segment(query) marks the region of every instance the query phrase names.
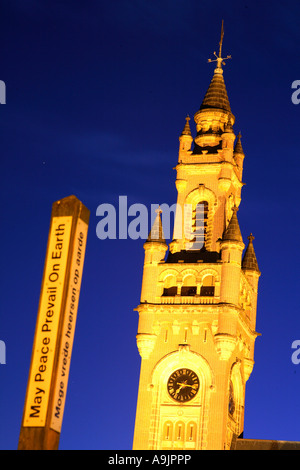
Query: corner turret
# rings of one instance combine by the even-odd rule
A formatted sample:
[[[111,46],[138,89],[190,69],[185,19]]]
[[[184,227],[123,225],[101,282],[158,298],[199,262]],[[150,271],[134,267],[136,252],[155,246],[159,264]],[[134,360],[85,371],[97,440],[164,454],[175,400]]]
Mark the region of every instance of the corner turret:
[[[186,118],[186,122],[183,130],[179,138],[180,145],[179,146],[179,161],[180,159],[180,153],[190,151],[193,140],[189,123],[190,119],[189,115]]]
[[[233,212],[231,219],[223,235],[220,245],[222,265],[222,276],[221,297],[221,301],[224,302],[238,305],[239,295],[239,290],[241,271],[241,267],[242,253],[245,246],[242,237],[237,216],[238,207],[234,206],[232,210]]]
[[[168,246],[165,240],[160,214],[162,210],[158,209],[156,218],[150,232],[147,240],[144,244],[145,255],[144,262],[143,278],[141,296],[141,302],[154,302],[155,291],[158,273],[158,264],[164,260]]]

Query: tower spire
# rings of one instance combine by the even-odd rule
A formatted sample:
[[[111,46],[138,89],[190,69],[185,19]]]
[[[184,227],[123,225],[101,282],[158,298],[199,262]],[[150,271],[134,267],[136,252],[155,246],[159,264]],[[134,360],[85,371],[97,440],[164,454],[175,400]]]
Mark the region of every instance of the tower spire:
[[[221,35],[219,45],[219,55],[214,52],[216,59],[208,59],[208,62],[217,62],[213,77],[210,84],[208,89],[205,95],[199,111],[206,109],[210,109],[215,108],[219,109],[231,114],[234,120],[234,118],[232,114],[227,92],[223,76],[222,63],[224,66],[225,62],[224,61],[232,57],[228,56],[225,58],[222,57],[222,50],[224,33],[223,20],[222,21]],[[196,112],[195,119],[197,115]]]
[[[208,59],[208,62],[217,62],[217,67],[216,65],[215,73],[223,73],[222,69],[222,65],[225,65],[225,60],[230,59],[231,59],[231,55],[227,55],[227,57],[222,57],[222,49],[224,33],[224,22],[222,19],[221,35],[219,45],[219,55],[216,54],[216,52],[214,52],[216,59]]]

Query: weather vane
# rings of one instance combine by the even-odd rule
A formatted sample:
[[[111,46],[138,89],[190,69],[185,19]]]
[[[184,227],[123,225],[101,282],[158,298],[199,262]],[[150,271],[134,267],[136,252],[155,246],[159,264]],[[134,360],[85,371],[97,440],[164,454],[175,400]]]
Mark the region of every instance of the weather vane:
[[[225,60],[230,59],[231,59],[231,55],[226,56],[228,57],[222,58],[222,47],[224,34],[223,21],[222,19],[221,36],[219,44],[219,55],[216,54],[216,52],[214,52],[216,59],[208,59],[208,62],[217,62],[217,68],[220,69],[222,68],[221,65],[225,65]]]

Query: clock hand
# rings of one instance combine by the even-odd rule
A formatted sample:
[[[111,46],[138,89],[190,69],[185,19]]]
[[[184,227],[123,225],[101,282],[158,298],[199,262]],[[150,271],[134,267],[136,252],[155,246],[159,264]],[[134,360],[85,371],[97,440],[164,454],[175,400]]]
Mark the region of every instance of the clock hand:
[[[184,385],[185,384],[179,384],[178,383],[179,387],[177,387],[176,392],[177,394],[179,392]]]
[[[178,383],[179,386],[176,391],[176,395],[178,395],[178,394],[181,390],[183,388],[187,386],[186,381],[185,381],[181,383]]]
[[[197,386],[196,385],[186,384],[186,386],[188,386],[194,389],[197,389]]]
[[[179,390],[183,387],[190,387],[194,389],[198,388],[197,387],[196,385],[187,384],[186,381],[185,382],[178,384],[180,385],[180,389]]]
[[[177,394],[182,390],[180,389],[186,385],[183,381],[183,383],[178,383],[179,387],[176,389],[175,396],[179,395]]]

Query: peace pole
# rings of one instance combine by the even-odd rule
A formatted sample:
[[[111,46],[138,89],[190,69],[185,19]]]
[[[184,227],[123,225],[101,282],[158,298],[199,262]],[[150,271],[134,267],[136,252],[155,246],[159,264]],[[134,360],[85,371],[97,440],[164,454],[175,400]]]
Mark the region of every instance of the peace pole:
[[[65,404],[73,343],[85,254],[90,211],[74,196],[70,196],[53,203],[47,247],[33,347],[18,447],[19,450],[54,450],[58,448]]]

